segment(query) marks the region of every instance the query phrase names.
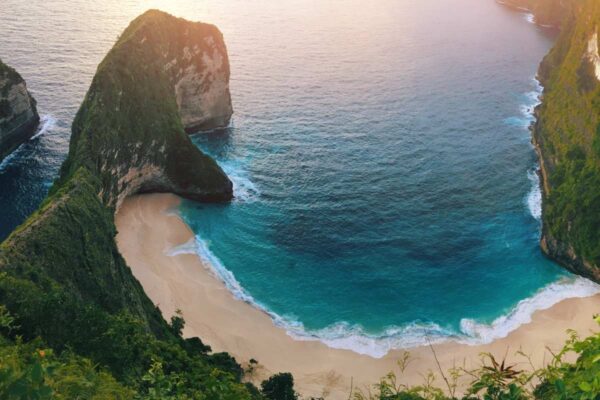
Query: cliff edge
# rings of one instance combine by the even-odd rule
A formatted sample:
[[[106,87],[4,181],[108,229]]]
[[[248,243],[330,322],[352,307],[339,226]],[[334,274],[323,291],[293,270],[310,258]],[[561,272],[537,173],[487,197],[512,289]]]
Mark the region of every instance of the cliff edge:
[[[147,192],[170,192],[199,201],[226,201],[232,198],[232,184],[215,162],[195,147],[187,136],[186,131],[226,126],[232,113],[230,94],[228,89],[229,69],[227,52],[221,32],[213,25],[186,21],[152,9],[134,20],[125,31],[100,65],[82,105],[73,123],[69,155],[62,169],[60,183],[65,183],[80,167],[85,167],[100,179],[99,195],[106,205],[118,207],[125,196]]]
[[[69,153],[58,178],[40,207],[0,245],[0,302],[15,319],[16,333],[26,340],[38,338],[59,352],[66,349],[108,369],[118,380],[143,393],[150,391],[141,376],[158,365],[185,385],[181,398],[223,398],[250,399],[250,394],[240,382],[242,368],[227,354],[209,354],[210,349],[197,338],[181,338],[182,320],[177,318],[170,325],[164,320],[159,309],[151,302],[118,251],[115,240],[114,214],[125,197],[144,192],[170,192],[199,201],[227,201],[232,198],[232,183],[217,164],[193,145],[185,130],[226,126],[232,113],[228,86],[229,68],[223,36],[214,25],[186,21],[152,9],[134,20],[124,32],[99,66],[86,96],[73,122]],[[218,386],[219,396],[212,395]]]
[[[556,44],[540,65],[539,78],[544,87],[542,103],[536,110],[537,121],[533,129],[533,140],[540,159],[541,176],[543,183],[543,226],[541,244],[543,252],[573,272],[600,282],[600,61],[598,36],[600,25],[600,3],[594,0],[573,1],[573,15],[565,20]]]
[[[526,11],[531,12],[534,16],[534,22],[539,25],[544,27],[562,29],[564,22],[573,17],[572,12],[579,0],[495,0],[500,4],[521,11]]]
[[[5,64],[0,59],[0,161],[13,151],[22,143],[26,141],[34,134],[40,119],[36,107],[36,102],[27,89],[26,83],[19,73],[12,68]]]

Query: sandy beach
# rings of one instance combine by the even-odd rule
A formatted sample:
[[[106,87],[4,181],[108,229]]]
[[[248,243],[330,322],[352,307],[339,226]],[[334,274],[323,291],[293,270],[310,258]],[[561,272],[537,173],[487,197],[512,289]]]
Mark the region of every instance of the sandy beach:
[[[153,194],[131,197],[124,202],[116,216],[118,247],[136,277],[140,281],[151,300],[158,305],[167,320],[180,308],[186,321],[184,336],[198,336],[215,351],[229,351],[243,366],[251,357],[259,361],[259,367],[250,379],[257,382],[276,372],[293,372],[297,390],[304,396],[324,396],[329,399],[347,399],[352,381],[355,388],[366,388],[391,371],[398,372],[397,362],[405,352],[399,350],[388,353],[385,357],[378,359],[345,350],[332,349],[317,341],[296,341],[282,329],[275,326],[268,315],[246,303],[236,299],[200,258],[192,254],[168,255],[170,249],[193,240],[193,232],[173,211],[179,203],[179,198],[169,194]],[[481,352],[491,352],[501,359],[506,353],[509,362],[528,369],[528,363],[524,358],[515,354],[519,349],[530,355],[535,367],[541,366],[550,358],[546,348],[559,350],[567,337],[566,329],[573,329],[584,336],[598,328],[591,316],[600,310],[600,294],[592,297],[565,300],[546,310],[536,312],[531,323],[523,325],[504,338],[487,345],[472,346],[450,342],[433,346],[442,369],[446,370],[456,365],[470,369],[479,366]],[[408,370],[400,377],[402,382],[412,384],[422,383],[424,374],[431,370],[438,375],[437,384],[442,387],[443,382],[437,373],[438,369],[431,347],[410,348],[411,360]]]

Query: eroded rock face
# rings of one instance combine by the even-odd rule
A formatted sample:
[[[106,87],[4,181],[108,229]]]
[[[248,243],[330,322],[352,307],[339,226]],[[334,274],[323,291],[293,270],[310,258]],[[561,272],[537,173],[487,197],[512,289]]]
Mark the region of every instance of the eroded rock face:
[[[222,35],[214,25],[187,21],[157,10],[150,10],[134,20],[124,32],[100,65],[84,101],[74,121],[69,154],[61,172],[61,183],[65,182],[81,168],[86,168],[101,179],[98,193],[104,204],[117,209],[125,198],[138,193],[159,192],[171,192],[196,201],[228,201],[234,196],[232,183],[215,161],[200,151],[185,133],[227,126],[232,113],[229,85],[229,63]]]
[[[34,134],[39,121],[39,116],[37,112],[35,101],[28,91],[25,82],[19,74],[13,69],[9,67],[0,60],[0,161],[22,143],[29,139]]]
[[[208,36],[202,39],[207,48],[202,48],[195,44],[191,47],[183,47],[183,63],[186,67],[180,67],[175,74],[175,88],[176,98],[182,121],[187,132],[191,133],[201,130],[208,130],[227,126],[233,113],[229,88],[229,68],[226,51],[223,53],[224,45],[217,46],[217,41],[222,41],[222,37],[215,40],[215,36]]]
[[[172,46],[162,54],[165,61],[165,70],[170,74],[174,87],[177,104],[184,127],[188,133],[225,127],[229,124],[233,112],[229,87],[230,69],[227,51],[221,32],[214,25],[199,23],[191,23],[183,24],[182,20],[178,19],[180,25],[177,34],[178,38],[176,46]],[[149,29],[150,24],[136,32],[140,46],[150,46],[155,42]],[[151,10],[150,14],[157,13]]]
[[[598,35],[597,30],[592,36],[588,42],[587,51],[585,56],[590,63],[591,63],[594,74],[596,80],[600,81],[600,57],[598,45]]]

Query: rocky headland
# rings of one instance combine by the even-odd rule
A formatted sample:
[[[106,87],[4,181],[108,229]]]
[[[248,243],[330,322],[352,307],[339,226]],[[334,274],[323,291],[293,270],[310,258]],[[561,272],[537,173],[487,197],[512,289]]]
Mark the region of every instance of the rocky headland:
[[[182,320],[166,323],[159,309],[148,298],[117,249],[114,215],[125,198],[138,193],[169,192],[198,201],[228,201],[233,197],[232,183],[215,161],[195,147],[186,132],[227,126],[232,113],[229,89],[229,64],[222,33],[213,25],[187,21],[156,10],[150,10],[131,22],[99,66],[73,124],[68,156],[48,196],[37,210],[0,245],[0,302],[15,319],[19,334],[26,340],[37,339],[58,351],[66,349],[108,370],[119,381],[142,392],[148,389],[141,376],[159,363],[167,374],[176,374],[178,382],[187,382],[179,398],[222,398],[249,399],[252,394],[239,382],[242,367],[226,353],[212,355],[198,338],[186,339],[181,338]],[[219,397],[209,394],[218,387]]]

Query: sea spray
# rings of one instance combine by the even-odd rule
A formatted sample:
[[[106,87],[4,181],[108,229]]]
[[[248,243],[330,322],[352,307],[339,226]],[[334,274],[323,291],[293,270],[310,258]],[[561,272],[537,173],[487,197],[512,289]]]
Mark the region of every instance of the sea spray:
[[[248,170],[247,165],[249,161],[249,157],[235,157],[227,158],[221,157],[213,152],[208,147],[198,143],[197,136],[194,141],[202,151],[214,159],[221,168],[226,174],[232,182],[234,195],[234,202],[252,202],[257,200],[261,192],[251,179]],[[230,122],[230,127],[232,127],[233,122]],[[204,132],[203,134],[211,133],[209,132]]]
[[[535,121],[535,109],[541,102],[541,97],[543,88],[537,79],[533,77],[532,81],[533,89],[523,95],[525,101],[519,106],[520,116],[507,118],[504,122],[508,125],[522,128],[527,134],[527,140],[531,142],[530,130]],[[524,202],[531,216],[541,222],[542,208],[542,196],[538,172],[540,166],[536,163],[532,168],[527,171],[527,177],[531,184],[530,190],[524,198]],[[533,144],[531,147],[533,152]]]
[[[531,183],[531,188],[530,192],[526,195],[526,203],[529,211],[533,218],[541,222],[542,212],[542,194],[540,184],[539,170],[539,166],[537,164],[532,168],[527,173],[528,178]]]
[[[227,175],[233,183],[234,201],[241,202],[250,202],[258,199],[260,192],[256,186],[249,177],[247,170],[245,169],[242,161],[236,160],[230,160],[226,161],[217,161],[219,165]]]
[[[50,131],[56,126],[56,120],[53,116],[49,115],[43,115],[40,119],[40,125],[39,129],[36,133],[30,140],[36,139]]]
[[[15,160],[19,158],[22,151],[24,147],[27,143],[39,138],[55,128],[56,124],[56,120],[53,116],[49,115],[44,115],[40,117],[40,123],[38,127],[37,132],[30,138],[28,142],[25,142],[18,146],[13,152],[3,159],[0,163],[0,173],[4,172],[8,166],[12,164]]]

